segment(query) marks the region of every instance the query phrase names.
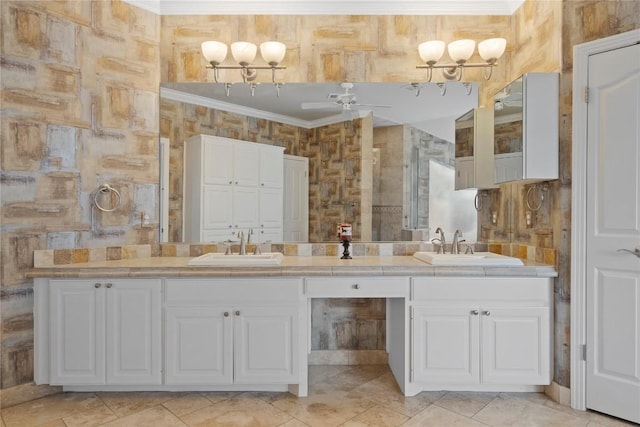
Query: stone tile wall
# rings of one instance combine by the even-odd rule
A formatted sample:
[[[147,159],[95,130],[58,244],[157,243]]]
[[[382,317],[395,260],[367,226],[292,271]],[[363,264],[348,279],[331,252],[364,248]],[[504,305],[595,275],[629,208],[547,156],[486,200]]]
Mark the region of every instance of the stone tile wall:
[[[158,169],[157,164],[160,20],[158,16],[118,1],[9,1],[0,2],[2,37],[0,43],[0,86],[2,101],[0,122],[1,154],[1,243],[0,326],[2,337],[0,344],[0,388],[4,389],[31,381],[33,377],[33,282],[24,277],[24,271],[33,265],[34,249],[71,248],[157,241],[156,228],[141,227],[141,213],[146,212],[153,222],[157,222]],[[100,184],[109,183],[122,194],[122,203],[114,212],[96,214],[92,228],[92,197]]]

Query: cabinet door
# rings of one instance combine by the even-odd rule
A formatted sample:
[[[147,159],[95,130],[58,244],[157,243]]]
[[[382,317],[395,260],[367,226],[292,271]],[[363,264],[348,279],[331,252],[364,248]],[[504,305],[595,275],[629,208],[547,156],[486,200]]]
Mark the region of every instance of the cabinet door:
[[[209,384],[233,384],[233,357],[232,334],[233,328],[230,308],[210,306],[208,307],[167,307],[166,312],[166,367],[165,380],[166,384],[181,384],[186,385]]]
[[[203,200],[204,198],[202,217],[202,230],[223,229],[230,229],[233,221],[233,189],[231,186],[213,185],[205,185],[203,188]]]
[[[233,144],[234,148],[234,185],[253,187],[259,187],[260,176],[259,174],[260,162],[259,158],[260,149],[259,145],[254,143],[239,143]]]
[[[246,232],[246,228],[257,228],[259,225],[259,210],[260,196],[258,188],[240,187],[234,187],[233,208],[233,229],[242,229]]]
[[[204,184],[209,184],[228,185],[233,184],[234,176],[234,172],[233,168],[234,162],[234,145],[229,141],[214,139],[202,136],[207,139],[203,143],[203,154],[202,162],[203,178]]]
[[[283,228],[283,193],[282,189],[260,189],[260,228]]]
[[[470,188],[474,188],[475,186],[474,160],[473,157],[459,157],[455,159],[455,189],[457,190]]]
[[[119,280],[105,281],[107,307],[106,340],[107,345],[106,370],[107,384],[135,384],[139,385],[154,384],[161,384],[161,332],[161,281],[157,279],[136,279],[134,280]]]
[[[482,308],[481,313],[482,353],[483,367],[482,371],[483,383],[500,384],[522,384],[541,385],[550,383],[550,321],[548,308]]]
[[[260,233],[258,237],[260,243],[264,243],[268,241],[271,242],[284,242],[283,233],[283,228],[261,228]]]
[[[50,331],[50,385],[68,385],[105,384],[105,289],[99,282],[96,286],[93,281],[75,281],[53,280],[50,283],[49,315]]]
[[[475,314],[475,309],[455,307],[412,307],[412,338],[413,342],[412,381],[419,382],[429,382],[439,384],[479,384],[479,317]]]
[[[294,383],[298,382],[298,313],[297,306],[251,307],[245,307],[234,308],[234,340],[235,382],[239,384],[263,384]]]
[[[265,147],[260,147],[260,186],[263,188],[283,188],[284,168],[284,162],[283,151],[281,147],[263,146]]]

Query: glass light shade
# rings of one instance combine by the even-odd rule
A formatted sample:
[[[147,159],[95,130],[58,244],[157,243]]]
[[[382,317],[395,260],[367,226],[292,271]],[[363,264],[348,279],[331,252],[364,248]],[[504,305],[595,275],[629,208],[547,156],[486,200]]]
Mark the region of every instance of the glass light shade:
[[[445,41],[435,40],[421,43],[418,48],[420,57],[424,63],[433,65],[441,58],[444,52],[445,46]]]
[[[231,48],[232,54],[235,60],[241,65],[245,66],[250,64],[254,60],[257,51],[257,47],[254,43],[242,42],[235,42],[231,44]]]
[[[451,59],[457,63],[463,63],[467,61],[473,54],[475,47],[475,41],[470,39],[460,39],[452,42],[448,44],[448,52]]]
[[[216,65],[221,63],[225,60],[227,53],[228,48],[226,44],[221,42],[215,41],[206,41],[201,44],[202,53],[208,63],[215,63]]]
[[[478,44],[478,51],[480,55],[485,61],[490,62],[494,62],[503,55],[506,47],[506,39],[502,38],[491,38],[483,41]]]
[[[286,47],[284,43],[279,42],[275,41],[269,41],[260,44],[260,51],[263,58],[269,65],[275,66],[279,64],[283,59],[285,55],[286,51]]]

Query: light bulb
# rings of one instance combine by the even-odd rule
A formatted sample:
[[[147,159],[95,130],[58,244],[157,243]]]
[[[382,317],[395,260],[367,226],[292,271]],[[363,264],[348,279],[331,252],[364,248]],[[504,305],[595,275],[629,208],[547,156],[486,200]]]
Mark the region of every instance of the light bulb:
[[[421,43],[418,48],[420,57],[424,63],[430,65],[434,65],[442,56],[444,52],[445,46],[444,41],[436,40]]]
[[[271,66],[277,66],[283,59],[285,55],[286,51],[286,45],[283,43],[275,41],[268,41],[260,44],[260,48],[261,54],[264,60]]]
[[[209,63],[216,65],[218,65],[224,61],[226,57],[227,53],[227,45],[224,43],[216,41],[204,41],[201,45],[202,54]]]
[[[458,64],[462,64],[466,62],[473,54],[475,47],[475,41],[470,39],[463,39],[455,41],[448,44],[448,51],[450,58]]]
[[[257,51],[257,47],[254,43],[239,41],[241,42],[235,42],[231,44],[231,48],[232,54],[234,58],[240,65],[245,66],[249,65],[254,59]]]

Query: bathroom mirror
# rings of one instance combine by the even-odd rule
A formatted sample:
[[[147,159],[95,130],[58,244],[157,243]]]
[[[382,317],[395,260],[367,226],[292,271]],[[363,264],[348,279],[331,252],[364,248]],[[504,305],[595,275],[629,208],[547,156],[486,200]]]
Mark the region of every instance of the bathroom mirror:
[[[333,124],[347,128],[353,123],[371,114],[374,134],[382,129],[403,128],[405,134],[412,134],[426,146],[419,158],[411,160],[412,148],[404,136],[399,143],[401,153],[396,151],[402,171],[399,175],[379,174],[388,178],[384,184],[373,182],[372,220],[370,234],[373,240],[420,240],[429,238],[429,233],[423,234],[426,229],[444,225],[440,223],[431,224],[428,217],[436,215],[438,210],[450,209],[447,199],[453,194],[454,164],[454,119],[477,105],[477,86],[454,82],[443,87],[433,84],[391,83],[354,83],[349,93],[354,95],[350,108],[335,104],[336,99],[347,92],[344,86],[336,83],[287,83],[279,87],[271,84],[260,84],[253,88],[244,84],[183,83],[163,84],[161,88],[161,136],[176,138],[202,133],[214,134],[211,128],[224,128],[219,135],[242,140],[247,127],[258,132],[267,128],[263,135],[253,135],[256,142],[280,144],[281,140],[295,139],[316,129]],[[180,209],[182,179],[171,179],[169,186],[170,220],[179,225]],[[468,218],[476,218],[473,202],[474,191],[466,200],[457,200],[456,210]],[[182,161],[180,148],[172,143],[169,162],[171,171]],[[401,199],[388,203],[378,197],[378,191],[400,195]],[[438,145],[440,154],[430,159],[428,145]],[[396,221],[381,225],[382,217],[394,212]],[[427,194],[438,198],[430,210],[424,187]],[[174,231],[169,234],[169,241],[176,241],[181,233]],[[435,182],[441,179],[440,169],[450,182]],[[330,241],[332,237],[313,239],[310,235],[310,241]],[[450,159],[441,155],[445,150],[451,153]],[[377,161],[374,150],[371,162]],[[285,122],[286,127],[274,125]],[[173,110],[167,117],[166,109]],[[315,167],[324,167],[319,161]],[[375,162],[372,180],[375,180]],[[327,135],[327,145],[332,137]]]

